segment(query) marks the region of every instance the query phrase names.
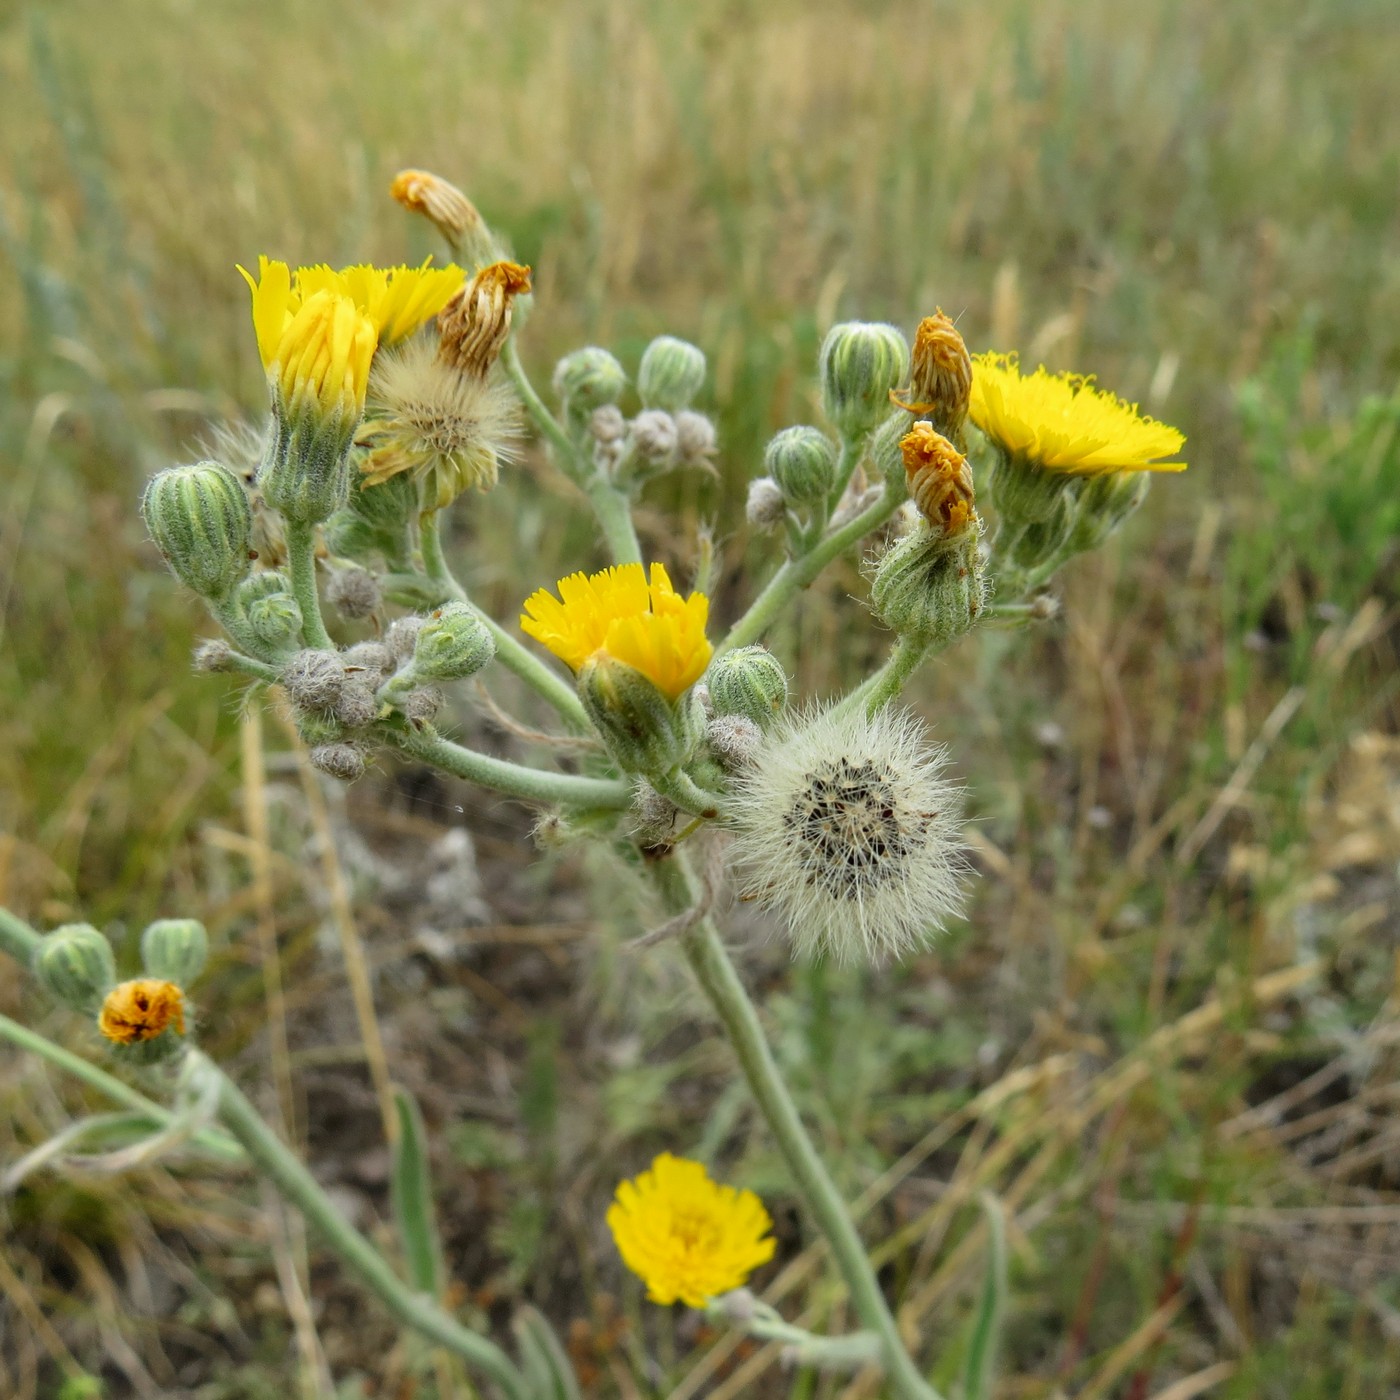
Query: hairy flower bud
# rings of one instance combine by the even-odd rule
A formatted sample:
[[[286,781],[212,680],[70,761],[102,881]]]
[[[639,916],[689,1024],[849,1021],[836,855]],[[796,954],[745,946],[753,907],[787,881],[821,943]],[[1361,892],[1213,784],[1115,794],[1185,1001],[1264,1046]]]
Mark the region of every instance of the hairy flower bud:
[[[385,635],[385,642],[396,662],[401,664],[411,659],[416,645],[418,634],[427,619],[420,615],[412,614],[397,619],[391,624]]]
[[[644,353],[638,371],[637,386],[644,408],[674,412],[688,408],[703,387],[706,373],[706,357],[698,347],[672,336],[659,336],[651,342]]]
[[[434,719],[442,706],[444,699],[442,691],[433,686],[423,686],[408,692],[397,703],[405,718],[418,725],[429,723]]]
[[[475,609],[464,603],[452,602],[437,609],[424,620],[417,633],[412,659],[412,674],[416,680],[453,680],[470,676],[488,664],[495,656],[495,643],[490,631]]]
[[[681,466],[708,466],[717,449],[717,438],[714,423],[706,415],[690,410],[682,410],[674,414],[677,437],[677,455]]]
[[[420,507],[419,482],[411,473],[400,473],[389,476],[372,485],[365,484],[363,474],[353,473],[346,504],[332,515],[324,527],[326,545],[332,555],[367,562],[379,556],[392,566],[405,564],[408,553],[408,527]]]
[[[921,320],[915,335],[908,402],[904,404],[908,411],[930,420],[934,428],[960,446],[972,389],[973,367],[965,342],[952,321],[938,308],[934,315]]]
[[[781,663],[764,646],[752,645],[735,649],[712,661],[706,677],[715,716],[741,715],[766,729],[787,702],[788,690],[787,679]]]
[[[346,670],[353,675],[357,673],[369,683],[375,686],[396,669],[397,662],[393,652],[385,643],[367,641],[352,645],[341,653]]]
[[[361,680],[348,677],[332,706],[332,713],[335,719],[348,728],[363,728],[374,722],[379,715],[380,705],[373,688]]]
[[[354,782],[363,775],[367,767],[367,760],[363,749],[354,743],[346,742],[335,742],[316,746],[310,750],[309,761],[317,770],[346,783]]]
[[[572,352],[557,363],[553,378],[554,390],[571,415],[586,416],[600,406],[616,403],[626,387],[627,379],[621,365],[611,353],[604,349],[590,346]]]
[[[141,941],[142,966],[148,977],[174,983],[183,989],[189,987],[202,971],[207,960],[208,938],[203,924],[193,919],[166,919],[152,922],[143,933]]]
[[[951,536],[940,527],[926,526],[894,544],[879,561],[872,584],[871,606],[883,622],[895,631],[942,647],[968,632],[976,623],[985,608],[988,587],[979,545],[981,524],[974,512],[970,523]]]
[[[1078,497],[1074,523],[1064,549],[1070,554],[1084,553],[1098,548],[1109,539],[1142,504],[1149,490],[1151,478],[1148,472],[1131,472],[1087,477],[1076,481]]]
[[[307,648],[293,655],[284,666],[280,676],[281,683],[295,706],[302,709],[329,710],[338,698],[346,682],[345,663],[338,653]]]
[[[672,465],[677,455],[678,441],[677,425],[670,413],[659,409],[646,409],[637,415],[630,424],[628,443],[631,452],[646,468],[656,471]]]
[[[965,456],[945,437],[926,422],[918,422],[902,439],[900,445],[910,497],[928,524],[950,536],[970,527],[975,515],[973,478]]]
[[[1072,495],[1074,478],[1068,474],[1044,470],[1032,462],[1021,459],[998,448],[995,453],[995,463],[990,478],[990,499],[999,516],[1008,527],[1015,529],[1032,524],[1051,525],[1073,508],[1068,498]],[[1061,533],[1067,533],[1067,523]]]
[[[382,601],[382,594],[377,578],[366,570],[358,568],[338,570],[332,574],[326,588],[326,598],[347,619],[361,619],[369,616],[378,609]]]
[[[774,529],[784,518],[786,511],[786,501],[782,491],[771,477],[761,477],[750,481],[746,505],[746,518],[751,525],[764,531]]]
[[[588,433],[599,444],[609,444],[619,442],[625,437],[627,429],[626,419],[616,404],[604,404],[593,411],[588,420]]]
[[[236,475],[216,462],[205,462],[161,471],[148,483],[141,506],[145,523],[158,549],[181,582],[201,596],[213,600],[225,599],[249,570],[252,517],[246,494]]]
[[[852,322],[835,325],[828,333],[821,348],[819,362],[823,410],[845,438],[855,438],[872,429],[889,410],[889,393],[904,380],[910,365],[909,345],[897,327],[885,324]]]
[[[637,833],[645,840],[653,842],[664,840],[673,833],[679,810],[669,799],[663,796],[645,781],[638,781],[634,805]]]
[[[668,772],[683,758],[683,728],[671,703],[650,679],[640,672],[602,651],[586,662],[577,675],[578,694],[590,718],[619,764],[632,772]]]
[[[257,593],[243,607],[244,615],[255,636],[273,651],[295,644],[300,635],[303,619],[300,607],[293,594],[288,591],[274,591]]]
[[[116,981],[115,961],[110,943],[100,931],[88,924],[69,924],[54,930],[39,943],[33,962],[34,975],[50,996],[69,1009],[86,1013],[94,1013]]]
[[[800,426],[786,428],[772,438],[765,449],[764,467],[789,502],[801,506],[824,501],[831,492],[836,480],[836,450],[826,435],[815,427]]]
[[[199,673],[214,673],[227,671],[232,669],[233,648],[223,639],[206,639],[197,644],[192,655],[192,668]]]
[[[763,743],[763,732],[757,723],[741,714],[731,714],[715,717],[706,727],[706,742],[713,757],[726,769],[732,771],[742,768],[752,761]]]

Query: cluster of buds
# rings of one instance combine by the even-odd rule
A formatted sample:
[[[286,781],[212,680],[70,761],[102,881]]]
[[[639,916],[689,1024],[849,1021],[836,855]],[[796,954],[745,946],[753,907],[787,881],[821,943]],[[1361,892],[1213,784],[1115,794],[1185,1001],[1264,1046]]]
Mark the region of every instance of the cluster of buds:
[[[171,1058],[182,1049],[193,1026],[186,990],[197,979],[207,961],[208,939],[202,924],[192,919],[155,920],[143,933],[141,941],[142,976],[119,981],[110,941],[89,923],[60,926],[41,941],[34,957],[33,972],[40,983],[57,1002],[92,1019],[117,1056],[133,1065],[152,1065]]]

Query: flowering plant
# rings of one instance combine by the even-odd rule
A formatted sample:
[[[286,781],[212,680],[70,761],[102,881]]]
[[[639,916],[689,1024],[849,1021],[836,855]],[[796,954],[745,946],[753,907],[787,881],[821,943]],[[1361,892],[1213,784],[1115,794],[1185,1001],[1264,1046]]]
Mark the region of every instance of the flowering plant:
[[[818,368],[827,428],[798,424],[775,435],[748,496],[749,524],[780,542],[784,557],[727,631],[710,619],[708,551],[692,586],[677,590],[665,562],[643,552],[631,508],[656,475],[708,464],[718,448],[713,422],[695,406],[707,378],[703,352],[669,335],[651,342],[636,371],[640,410],[624,414],[625,369],[605,348],[583,347],[558,363],[551,409],[522,368],[515,337],[533,302],[530,269],[511,260],[462,191],[423,171],[406,171],[394,183],[395,198],[434,223],[464,266],[296,268],[262,258],[249,283],[255,344],[269,381],[269,418],[248,456],[231,437],[208,460],[158,473],[141,505],[150,534],[178,578],[205,600],[226,636],[201,645],[196,664],[281,692],[316,769],[352,782],[381,754],[398,752],[540,808],[540,841],[576,836],[603,842],[650,881],[664,918],[638,945],[675,942],[731,1041],[739,1066],[844,1281],[862,1330],[824,1338],[785,1321],[743,1287],[776,1251],[768,1213],[753,1192],[714,1183],[703,1165],[664,1154],[619,1192],[607,1219],[622,1258],[658,1304],[684,1303],[824,1367],[878,1366],[904,1400],[936,1398],[927,1364],[901,1333],[853,1220],[799,1117],[712,913],[724,871],[786,931],[796,956],[883,963],[924,948],[962,907],[968,878],[959,786],[944,775],[950,758],[897,699],[920,665],[981,626],[1021,627],[1054,613],[1045,585],[1072,556],[1101,544],[1141,502],[1149,471],[1179,471],[1182,436],[1079,376],[1022,373],[1011,355],[973,355],[942,311],[921,320],[911,346],[896,326],[850,322],[830,329]],[[521,1313],[514,1353],[459,1323],[447,1305],[417,1112],[402,1095],[390,1119],[407,1280],[345,1219],[230,1080],[198,1047],[188,988],[204,964],[206,934],[193,920],[159,920],[142,938],[143,976],[119,982],[106,938],[85,924],[39,934],[0,913],[0,937],[57,1000],[92,1018],[119,1063],[147,1074],[171,1105],[144,1103],[163,1125],[143,1159],[191,1140],[252,1164],[304,1211],[346,1263],[401,1321],[472,1364],[510,1400],[577,1394],[564,1352],[538,1313]],[[522,600],[518,629],[483,612],[453,573],[442,547],[441,516],[470,489],[490,491],[529,421],[590,506],[614,562],[596,573],[570,572]],[[895,637],[887,661],[836,701],[795,704],[781,659],[761,645],[776,617],[835,559],[868,551],[871,612]],[[552,711],[568,766],[508,763],[451,740],[438,726],[443,684],[491,672],[508,669]],[[987,1396],[1005,1263],[995,1249],[964,1393]],[[373,626],[373,638],[340,646],[327,625],[324,603]]]

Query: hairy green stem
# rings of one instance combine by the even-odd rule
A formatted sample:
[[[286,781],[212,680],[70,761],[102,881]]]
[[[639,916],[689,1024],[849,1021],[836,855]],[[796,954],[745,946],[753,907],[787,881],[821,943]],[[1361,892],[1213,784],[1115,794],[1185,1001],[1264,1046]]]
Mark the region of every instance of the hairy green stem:
[[[430,729],[420,731],[381,725],[380,732],[405,752],[454,775],[514,797],[542,804],[559,804],[588,809],[626,809],[633,801],[631,785],[623,781],[545,772],[487,756],[446,739]]]
[[[321,612],[316,572],[315,547],[316,525],[285,520],[285,532],[291,588],[302,615],[304,639],[309,647],[325,650],[335,650],[335,644],[326,630]]]
[[[589,732],[591,727],[586,713],[572,688],[494,619],[471,600],[466,590],[452,572],[442,552],[437,511],[420,516],[420,542],[425,568],[430,578],[441,586],[448,596],[469,606],[491,633],[496,645],[496,659],[550,704],[575,732]]]
[[[507,342],[502,353],[501,362],[535,425],[557,451],[561,470],[578,484],[583,485],[585,474],[577,447],[564,428],[549,410],[534,387],[520,360],[513,335]]]
[[[599,476],[586,483],[585,489],[612,556],[618,564],[642,563],[642,552],[635,530],[628,496]]]
[[[724,805],[724,797],[701,787],[683,771],[677,770],[666,775],[648,775],[648,780],[658,793],[667,798],[676,806],[690,815],[709,820],[721,815]]]
[[[861,1331],[837,1337],[822,1336],[788,1323],[772,1308],[755,1298],[745,1290],[730,1294],[711,1301],[705,1312],[715,1322],[731,1326],[758,1340],[780,1343],[790,1350],[795,1361],[799,1364],[834,1370],[854,1370],[868,1364],[881,1364],[883,1355],[880,1337],[872,1331]]]
[[[233,642],[255,658],[264,659],[268,650],[253,632],[238,606],[233,593],[220,600],[209,600],[208,605],[211,613]]]
[[[879,1336],[884,1368],[902,1400],[942,1400],[924,1379],[906,1349],[849,1212],[806,1131],[766,1041],[757,1012],[708,915],[679,937],[680,944],[695,976],[724,1027],[750,1089],[811,1212],[825,1236],[863,1324]],[[683,854],[677,853],[650,866],[671,914],[695,907],[700,895]]]
[[[926,639],[906,635],[899,638],[886,661],[858,687],[841,700],[834,710],[835,715],[846,713],[863,706],[868,716],[873,716],[896,698],[917,669],[936,651],[934,645]]]
[[[886,489],[877,501],[844,525],[829,534],[807,554],[785,562],[716,649],[720,653],[757,641],[796,594],[812,582],[829,563],[886,520],[899,505],[902,497],[898,491]]]
[[[244,673],[268,684],[278,683],[281,673],[278,668],[250,656],[237,652],[230,652],[227,658],[228,668]]]
[[[67,1049],[5,1016],[0,1015],[0,1038],[41,1057],[123,1106],[146,1116],[163,1126],[169,1126],[175,1117],[169,1110]],[[246,1164],[246,1158],[238,1144],[221,1131],[206,1129],[195,1134],[192,1139],[202,1150],[231,1165]]]
[[[7,953],[27,971],[32,967],[32,961],[43,937],[27,923],[5,909],[0,908],[0,951]]]
[[[486,1338],[463,1327],[430,1296],[413,1292],[368,1240],[344,1218],[306,1168],[277,1137],[229,1077],[207,1060],[208,1069],[219,1078],[219,1115],[226,1128],[236,1138],[259,1171],[301,1212],[336,1254],[385,1305],[400,1322],[466,1359],[498,1384],[510,1400],[527,1400],[525,1380],[505,1352]]]

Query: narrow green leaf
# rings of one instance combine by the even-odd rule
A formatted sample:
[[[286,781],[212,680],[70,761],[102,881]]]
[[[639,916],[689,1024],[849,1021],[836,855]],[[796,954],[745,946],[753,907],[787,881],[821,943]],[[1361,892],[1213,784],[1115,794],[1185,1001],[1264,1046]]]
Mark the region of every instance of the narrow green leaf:
[[[521,1364],[530,1383],[532,1400],[581,1400],[579,1388],[567,1355],[549,1322],[537,1309],[527,1305],[517,1311],[513,1325],[520,1347]]]
[[[1001,1204],[985,1191],[978,1199],[986,1217],[989,1234],[988,1260],[979,1307],[972,1331],[964,1372],[963,1392],[966,1400],[989,1400],[996,1374],[998,1346],[1007,1292],[1007,1256],[1005,1222]]]
[[[400,1132],[395,1151],[391,1184],[392,1205],[411,1282],[421,1292],[440,1297],[444,1282],[443,1261],[433,1199],[425,1132],[420,1112],[412,1096],[402,1089],[395,1089],[395,1096]]]

